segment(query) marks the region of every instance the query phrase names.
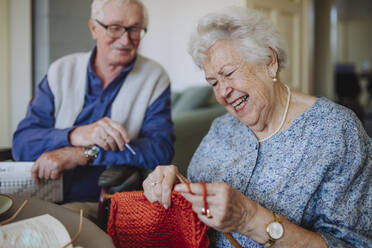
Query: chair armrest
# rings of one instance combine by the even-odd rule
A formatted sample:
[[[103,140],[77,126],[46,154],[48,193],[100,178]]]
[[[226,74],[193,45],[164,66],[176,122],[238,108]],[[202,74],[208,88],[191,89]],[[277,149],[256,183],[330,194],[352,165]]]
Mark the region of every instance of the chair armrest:
[[[0,161],[11,160],[12,160],[12,157],[11,148],[0,148]]]
[[[109,166],[100,176],[98,180],[98,185],[101,187],[112,187],[120,185],[133,175],[133,174],[138,173],[138,168],[124,165],[122,166]]]

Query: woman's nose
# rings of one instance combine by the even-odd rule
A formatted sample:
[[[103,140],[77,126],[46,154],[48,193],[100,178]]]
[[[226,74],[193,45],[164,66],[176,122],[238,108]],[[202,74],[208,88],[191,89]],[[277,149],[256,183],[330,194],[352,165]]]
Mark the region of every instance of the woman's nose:
[[[232,91],[232,89],[226,82],[222,82],[221,84],[220,91],[220,95],[225,98],[228,98],[230,95]]]
[[[226,85],[222,83],[223,84],[220,84],[218,88],[216,93],[219,95],[217,97],[225,99],[225,100],[229,98],[231,94],[232,90],[232,88],[228,85]]]

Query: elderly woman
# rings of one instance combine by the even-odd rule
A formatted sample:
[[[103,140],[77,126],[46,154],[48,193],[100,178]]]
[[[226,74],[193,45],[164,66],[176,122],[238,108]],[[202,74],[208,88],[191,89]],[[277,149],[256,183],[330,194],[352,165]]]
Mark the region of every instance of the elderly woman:
[[[221,232],[232,232],[233,237],[244,247],[273,246],[279,247],[372,247],[372,192],[371,188],[372,168],[372,142],[353,112],[322,97],[318,98],[291,89],[280,80],[279,72],[288,65],[287,53],[280,34],[267,18],[255,10],[232,8],[222,13],[210,14],[201,19],[190,41],[190,52],[196,64],[204,70],[206,79],[213,88],[217,101],[227,109],[227,114],[215,120],[194,155],[188,169],[188,177],[192,183],[190,194],[186,184],[177,184],[176,176],[178,172],[176,166],[159,166],[143,183],[145,194],[150,202],[159,202],[167,209],[170,205],[170,195],[173,187],[192,203],[193,209],[204,223],[213,229],[209,235],[213,247],[227,247],[232,246]],[[208,210],[203,209],[203,189],[200,181],[206,182]]]

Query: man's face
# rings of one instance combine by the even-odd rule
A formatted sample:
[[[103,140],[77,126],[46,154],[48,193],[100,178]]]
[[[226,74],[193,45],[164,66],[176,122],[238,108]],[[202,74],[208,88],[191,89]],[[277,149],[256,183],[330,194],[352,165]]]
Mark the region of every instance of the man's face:
[[[131,40],[127,32],[126,32],[119,38],[111,38],[106,32],[105,28],[97,24],[94,20],[90,20],[89,24],[93,39],[96,40],[97,46],[97,59],[102,60],[107,64],[116,66],[117,65],[127,66],[135,57],[141,40]],[[116,1],[111,1],[103,8],[104,16],[103,20],[98,20],[105,25],[118,25],[126,27],[137,27],[142,28],[143,22],[142,8],[134,3],[123,4]]]

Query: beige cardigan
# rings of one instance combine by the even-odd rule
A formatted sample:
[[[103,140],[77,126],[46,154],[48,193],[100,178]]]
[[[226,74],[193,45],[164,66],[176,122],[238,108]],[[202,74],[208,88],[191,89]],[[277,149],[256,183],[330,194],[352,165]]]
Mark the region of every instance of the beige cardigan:
[[[127,76],[125,80],[113,102],[111,110],[111,118],[121,123],[128,132],[131,138],[137,137],[143,122],[147,109],[164,91],[169,86],[170,82],[165,70],[157,63],[137,54],[137,58],[134,67]],[[86,81],[88,64],[91,53],[79,53],[70,55],[63,57],[52,64],[48,71],[48,78],[49,86],[54,96],[55,122],[55,127],[62,129],[72,127],[83,107],[86,88]]]

